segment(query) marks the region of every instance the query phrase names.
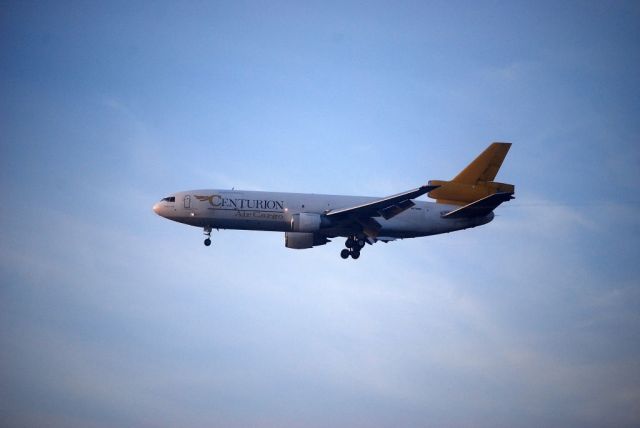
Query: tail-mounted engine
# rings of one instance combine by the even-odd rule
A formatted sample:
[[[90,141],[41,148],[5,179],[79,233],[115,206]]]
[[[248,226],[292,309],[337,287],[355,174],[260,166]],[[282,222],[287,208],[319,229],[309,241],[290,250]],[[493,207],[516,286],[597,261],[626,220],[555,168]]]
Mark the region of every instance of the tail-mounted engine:
[[[512,194],[516,191],[514,185],[505,183],[493,182],[512,143],[494,142],[478,156],[454,178],[450,181],[432,180],[428,184],[440,186],[428,193],[429,197],[436,199],[438,203],[458,205],[465,205],[497,193],[505,193]]]
[[[438,203],[462,205],[473,202],[496,193],[514,193],[515,189],[513,185],[504,183],[492,182],[478,182],[475,184],[469,184],[452,181],[430,180],[428,185],[438,185],[439,187],[428,194],[431,198],[436,199]]]

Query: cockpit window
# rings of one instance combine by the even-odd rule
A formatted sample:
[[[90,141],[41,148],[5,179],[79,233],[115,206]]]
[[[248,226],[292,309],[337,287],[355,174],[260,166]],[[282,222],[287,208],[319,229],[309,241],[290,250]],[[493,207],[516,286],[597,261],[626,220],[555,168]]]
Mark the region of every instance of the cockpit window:
[[[161,201],[168,202],[175,202],[175,197],[173,196],[169,196],[171,197],[166,197],[161,200]]]

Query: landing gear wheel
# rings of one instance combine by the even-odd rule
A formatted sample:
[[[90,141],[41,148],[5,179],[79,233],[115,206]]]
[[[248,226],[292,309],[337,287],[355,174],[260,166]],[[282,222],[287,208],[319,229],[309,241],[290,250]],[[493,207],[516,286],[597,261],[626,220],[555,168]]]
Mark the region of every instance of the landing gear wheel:
[[[364,248],[365,245],[365,241],[361,239],[358,239],[356,243],[357,245],[360,249]]]
[[[347,259],[349,257],[350,253],[350,251],[346,249],[343,249],[340,254],[340,255],[343,259]]]
[[[360,256],[360,251],[352,251],[351,253],[351,257],[354,259],[358,259]]]
[[[348,248],[353,248],[355,242],[351,237],[346,240],[345,245]]]
[[[203,232],[206,237],[206,238],[204,241],[204,245],[208,247],[209,246],[211,245],[211,241],[210,236],[211,238],[212,227],[210,226],[206,226],[203,228]]]

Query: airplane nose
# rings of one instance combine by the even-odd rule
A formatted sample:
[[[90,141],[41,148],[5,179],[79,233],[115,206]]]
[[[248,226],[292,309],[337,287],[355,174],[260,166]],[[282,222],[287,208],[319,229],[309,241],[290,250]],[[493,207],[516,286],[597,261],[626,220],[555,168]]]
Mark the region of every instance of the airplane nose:
[[[159,215],[160,215],[160,203],[155,203],[157,204],[154,204],[153,208],[152,208],[155,213]]]

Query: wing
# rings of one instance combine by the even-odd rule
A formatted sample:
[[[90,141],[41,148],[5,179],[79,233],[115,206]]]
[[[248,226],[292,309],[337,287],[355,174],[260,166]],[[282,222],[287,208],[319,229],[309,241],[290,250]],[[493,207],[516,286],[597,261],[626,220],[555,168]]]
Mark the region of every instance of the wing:
[[[513,199],[513,193],[509,192],[499,192],[478,200],[476,201],[442,215],[443,218],[459,218],[482,217],[487,215],[502,203]]]
[[[338,220],[351,217],[354,218],[368,218],[381,216],[386,219],[390,219],[416,204],[411,200],[429,192],[440,186],[434,186],[426,185],[418,188],[367,203],[352,207],[338,209],[329,212],[325,215],[331,219]]]
[[[363,204],[352,207],[338,209],[327,213],[326,216],[331,222],[346,224],[350,223],[359,225],[367,236],[375,239],[381,227],[380,223],[375,220],[374,217],[383,217],[387,220],[399,214],[415,205],[415,203],[411,200],[431,191],[439,186],[426,185],[415,189]]]

